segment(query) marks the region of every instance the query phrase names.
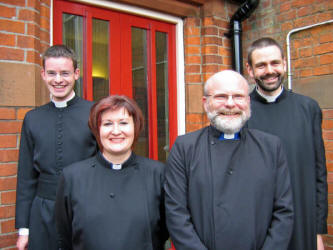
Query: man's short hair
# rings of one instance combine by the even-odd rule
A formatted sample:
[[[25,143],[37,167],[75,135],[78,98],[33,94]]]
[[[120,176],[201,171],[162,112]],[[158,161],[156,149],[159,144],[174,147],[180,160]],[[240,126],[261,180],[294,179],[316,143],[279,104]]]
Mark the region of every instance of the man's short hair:
[[[42,59],[43,57],[43,68],[45,68],[45,63],[46,59],[54,57],[53,58],[63,57],[71,59],[73,63],[74,69],[75,70],[77,69],[78,65],[77,61],[77,57],[74,51],[70,48],[64,45],[54,45],[50,47],[44,52]]]
[[[284,59],[284,52],[282,48],[278,42],[273,39],[269,37],[263,37],[253,42],[247,51],[248,51],[248,63],[251,67],[252,65],[252,54],[254,50],[262,48],[271,46],[275,46],[278,47],[281,53],[282,58]]]

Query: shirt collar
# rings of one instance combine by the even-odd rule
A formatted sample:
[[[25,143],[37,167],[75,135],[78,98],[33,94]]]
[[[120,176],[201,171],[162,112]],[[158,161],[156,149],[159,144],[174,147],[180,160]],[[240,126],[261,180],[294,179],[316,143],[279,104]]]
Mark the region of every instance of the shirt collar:
[[[239,132],[234,134],[226,134],[222,132],[219,138],[219,140],[239,140],[240,138],[240,134]]]
[[[50,96],[52,102],[53,102],[56,108],[62,108],[67,107],[67,103],[75,97],[75,92],[73,91],[72,93],[66,100],[62,101],[57,101],[53,100],[51,93]]]
[[[283,91],[283,85],[279,93],[273,96],[266,95],[262,93],[258,90],[258,87],[256,87],[256,92],[262,97],[269,103],[271,103],[275,102],[278,97],[280,96]]]
[[[99,151],[96,155],[96,157],[99,163],[101,163],[104,167],[116,170],[119,170],[124,169],[130,166],[134,165],[136,157],[135,153],[133,151],[130,156],[130,157],[121,164],[114,164],[106,159],[103,155],[102,152]]]

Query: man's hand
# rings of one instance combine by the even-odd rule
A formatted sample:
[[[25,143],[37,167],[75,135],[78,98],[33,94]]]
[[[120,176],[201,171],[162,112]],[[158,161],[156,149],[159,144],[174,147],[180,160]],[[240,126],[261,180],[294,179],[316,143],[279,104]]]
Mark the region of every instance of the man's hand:
[[[20,235],[18,238],[16,245],[18,250],[24,250],[26,249],[28,244],[28,240],[29,236],[27,235]]]
[[[317,234],[317,250],[324,250],[325,248],[324,247],[324,243],[321,235]]]

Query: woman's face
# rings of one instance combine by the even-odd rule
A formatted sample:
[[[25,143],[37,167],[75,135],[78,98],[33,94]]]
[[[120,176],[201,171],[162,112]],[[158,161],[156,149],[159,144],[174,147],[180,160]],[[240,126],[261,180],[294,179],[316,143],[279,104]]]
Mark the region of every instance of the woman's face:
[[[125,108],[121,108],[116,110],[108,110],[103,112],[101,116],[101,125],[99,130],[101,143],[103,147],[103,154],[107,159],[111,161],[116,158],[118,159],[124,157],[124,161],[128,158],[131,153],[131,149],[134,139],[134,124],[133,117],[129,116],[128,112]]]

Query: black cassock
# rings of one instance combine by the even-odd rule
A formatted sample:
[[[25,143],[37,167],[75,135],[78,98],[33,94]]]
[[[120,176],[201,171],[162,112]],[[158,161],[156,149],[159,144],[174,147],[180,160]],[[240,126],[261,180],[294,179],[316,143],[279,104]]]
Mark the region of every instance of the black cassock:
[[[317,102],[310,98],[284,90],[274,103],[268,103],[254,90],[251,94],[251,102],[252,116],[248,123],[248,127],[259,129],[275,135],[279,136],[286,151],[293,190],[294,210],[295,217],[294,224],[294,231],[289,248],[291,250],[313,250],[317,248],[316,243],[316,234],[323,234],[327,233],[327,222],[326,224],[328,206],[327,195],[326,164],[324,147],[321,130],[322,114]]]
[[[92,103],[82,99],[76,96],[67,103],[67,107],[63,108],[58,108],[51,102],[28,112],[24,119],[21,134],[20,150],[19,155],[17,192],[16,205],[16,228],[29,228],[29,249],[38,250],[49,250],[58,249],[57,245],[55,224],[54,219],[54,207],[57,185],[59,177],[64,167],[74,162],[88,158],[96,153],[96,142],[88,126],[88,119]]]
[[[240,140],[219,140],[220,132],[210,126],[194,132],[178,137],[167,160],[165,188],[166,214],[167,224],[171,238],[175,245],[176,249],[185,250],[189,249],[194,250],[255,250],[259,249],[272,250],[286,250],[291,235],[293,219],[292,196],[289,176],[286,159],[280,140],[276,137],[257,130],[243,129],[240,134]]]
[[[123,164],[121,170],[111,169],[111,165],[99,152],[95,157],[73,164],[65,169],[59,185],[56,204],[56,220],[59,236],[60,248],[64,250],[72,249],[77,250],[162,250],[168,235],[165,224],[163,182],[164,184],[164,164],[134,154]]]

